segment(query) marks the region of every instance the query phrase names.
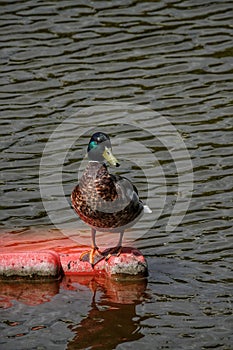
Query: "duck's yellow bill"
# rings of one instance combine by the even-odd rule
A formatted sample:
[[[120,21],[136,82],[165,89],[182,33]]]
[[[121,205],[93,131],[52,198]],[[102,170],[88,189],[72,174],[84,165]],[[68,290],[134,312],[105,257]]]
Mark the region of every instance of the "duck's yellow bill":
[[[120,166],[119,162],[117,160],[114,156],[111,151],[112,150],[107,147],[105,147],[105,149],[103,153],[103,156],[108,163],[113,166],[117,166],[116,167]]]

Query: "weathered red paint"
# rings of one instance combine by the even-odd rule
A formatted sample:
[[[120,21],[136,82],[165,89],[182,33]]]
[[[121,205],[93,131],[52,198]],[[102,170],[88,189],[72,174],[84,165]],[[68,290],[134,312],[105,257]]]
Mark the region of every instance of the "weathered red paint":
[[[60,258],[63,270],[66,275],[72,275],[76,274],[80,275],[85,274],[105,274],[109,277],[130,276],[147,276],[147,265],[146,261],[144,257],[139,250],[129,247],[123,247],[120,256],[111,256],[106,262],[105,257],[95,264],[94,269],[88,262],[84,262],[80,261],[80,256],[85,250],[81,250],[73,251],[65,253],[60,253]]]
[[[85,249],[78,248],[80,249],[56,252],[51,250],[45,251],[6,252],[0,252],[0,279],[11,279],[18,278],[35,279],[33,280],[44,278],[57,279],[63,275],[86,275],[103,274],[109,277],[132,276],[146,276],[147,272],[147,263],[140,251],[134,248],[125,247],[119,256],[112,256],[107,260],[104,258],[95,264],[94,268],[87,262],[80,261],[80,256]]]
[[[62,273],[62,269],[59,255],[53,251],[28,251],[24,252],[0,252],[0,277],[3,279],[7,279],[24,278],[31,279],[46,278],[56,279],[60,277]]]

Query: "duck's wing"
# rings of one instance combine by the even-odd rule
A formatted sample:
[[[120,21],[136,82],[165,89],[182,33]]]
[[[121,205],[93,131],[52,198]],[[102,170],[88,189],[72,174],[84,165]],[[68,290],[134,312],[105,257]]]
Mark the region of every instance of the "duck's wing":
[[[139,211],[143,209],[144,213],[152,213],[151,209],[140,200],[136,186],[128,179],[122,176],[119,176],[115,175],[114,178],[115,186],[118,194],[118,198],[127,205],[129,205],[134,208],[137,207]]]
[[[137,203],[141,202],[138,195],[138,191],[135,185],[128,179],[122,176],[116,175],[111,175],[115,185],[118,196],[118,198],[125,202],[129,202],[128,203],[132,202],[136,204]]]

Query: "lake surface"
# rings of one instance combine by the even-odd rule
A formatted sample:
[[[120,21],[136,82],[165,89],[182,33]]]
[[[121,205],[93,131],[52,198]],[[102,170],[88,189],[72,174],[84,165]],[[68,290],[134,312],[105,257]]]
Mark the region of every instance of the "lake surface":
[[[153,214],[147,215],[132,229],[125,233],[125,244],[131,244],[140,249],[147,259],[149,268],[148,280],[118,282],[100,279],[67,277],[63,281],[40,284],[1,284],[0,301],[0,349],[147,349],[208,349],[231,350],[233,345],[232,290],[232,198],[233,178],[232,145],[233,39],[232,16],[233,1],[218,0],[118,1],[2,1],[0,26],[1,44],[0,110],[1,158],[1,245],[11,251],[33,248],[39,249],[48,248],[60,251],[90,242],[89,232],[70,208],[69,195],[85,165],[86,146],[92,132],[100,128],[111,136],[114,151],[121,163],[121,168],[111,170],[129,177],[137,187],[141,198],[150,205]],[[118,237],[98,234],[100,245],[111,245]]]

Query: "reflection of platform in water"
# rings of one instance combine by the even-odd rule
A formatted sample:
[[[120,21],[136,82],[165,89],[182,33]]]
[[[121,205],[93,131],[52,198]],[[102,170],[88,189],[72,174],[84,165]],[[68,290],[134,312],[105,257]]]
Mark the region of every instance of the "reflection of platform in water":
[[[37,282],[29,281],[20,281],[0,281],[0,308],[8,308],[12,306],[14,301],[17,301],[27,305],[32,306],[38,305],[50,301],[55,295],[59,293],[59,281],[43,281],[43,283],[36,281]]]
[[[73,275],[65,276],[61,281],[43,281],[43,283],[36,281],[0,281],[0,307],[5,308],[11,307],[15,300],[27,305],[33,306],[49,302],[57,294],[62,290],[78,290],[82,285],[88,287],[93,293],[93,298],[94,300],[97,289],[104,291],[104,299],[112,303],[121,304],[134,304],[136,300],[140,300],[140,298],[144,292],[147,284],[147,279],[127,280],[116,281],[105,277],[101,275],[87,275],[85,276]]]

